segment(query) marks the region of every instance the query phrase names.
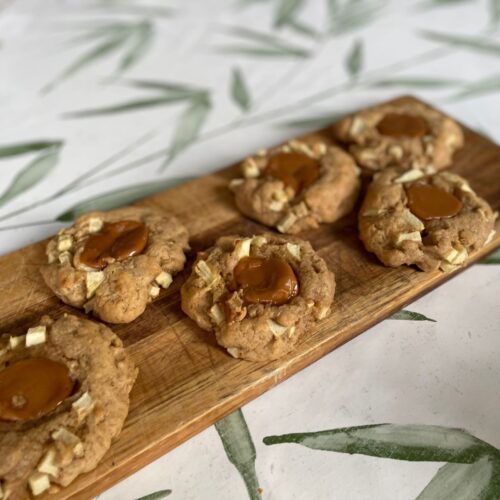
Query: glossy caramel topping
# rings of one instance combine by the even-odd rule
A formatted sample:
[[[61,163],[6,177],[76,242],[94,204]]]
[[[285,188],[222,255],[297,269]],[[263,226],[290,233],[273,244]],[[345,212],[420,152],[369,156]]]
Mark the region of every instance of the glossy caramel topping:
[[[319,165],[318,161],[303,153],[297,152],[286,153],[282,152],[274,155],[270,158],[265,174],[282,181],[287,187],[291,187],[295,193],[298,193],[318,179],[319,175]]]
[[[398,138],[406,137],[415,138],[423,136],[429,133],[429,127],[427,122],[423,117],[405,114],[393,113],[388,113],[379,121],[376,127],[379,133],[383,135]]]
[[[74,382],[70,377],[68,368],[64,364],[44,358],[29,358],[14,363],[0,372],[0,420],[15,421],[29,421],[45,415],[53,410],[73,392]]]
[[[97,233],[90,235],[80,256],[80,261],[89,267],[101,269],[105,267],[109,262],[114,260],[121,261],[127,258],[141,253],[147,245],[148,237],[148,229],[142,222],[125,220],[125,221],[104,224],[101,230]]]
[[[452,217],[458,213],[462,206],[462,202],[452,194],[446,191],[431,185],[421,184],[417,183],[410,186],[406,189],[408,200],[408,206],[412,213],[421,219],[428,220]]]
[[[297,295],[299,290],[299,285],[298,280],[291,266],[283,259],[276,257],[265,258],[259,257],[244,257],[238,263],[234,270],[234,278],[236,286],[243,290],[243,298],[246,303],[254,304],[258,303],[278,305],[284,304]]]

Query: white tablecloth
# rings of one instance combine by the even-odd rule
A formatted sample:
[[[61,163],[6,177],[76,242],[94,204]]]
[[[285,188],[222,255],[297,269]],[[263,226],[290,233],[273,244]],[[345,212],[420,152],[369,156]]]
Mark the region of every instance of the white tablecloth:
[[[0,5],[0,180],[0,252],[8,252],[54,233],[76,214],[94,207],[109,208],[127,203],[178,181],[209,172],[264,147],[314,128],[348,111],[403,93],[417,94],[499,142],[500,136],[500,1],[467,0],[386,1],[382,0],[244,0],[152,1],[1,0]],[[330,499],[414,499],[425,489],[421,498],[478,498],[481,491],[500,499],[500,380],[500,266],[479,264],[408,307],[428,319],[387,320],[337,350],[109,490],[100,499],[132,499],[159,491],[157,496],[184,499]],[[292,438],[306,445],[264,442],[266,436],[302,433]],[[320,436],[303,433],[350,428]]]

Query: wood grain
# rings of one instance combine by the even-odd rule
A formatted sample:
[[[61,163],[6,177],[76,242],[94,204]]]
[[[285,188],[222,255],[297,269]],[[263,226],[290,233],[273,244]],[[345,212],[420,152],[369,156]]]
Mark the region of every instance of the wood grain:
[[[178,291],[190,267],[174,280],[174,284],[149,306],[144,315],[129,325],[111,326],[122,339],[141,372],[131,394],[130,412],[121,435],[95,470],[80,477],[68,487],[50,498],[88,498],[106,489],[290,376],[451,277],[440,272],[424,273],[408,267],[393,269],[383,267],[374,256],[367,253],[358,239],[355,213],[333,225],[327,225],[300,235],[310,241],[336,274],[337,290],[332,316],[318,326],[291,355],[273,362],[253,363],[233,359],[217,346],[212,336],[200,330],[181,312]],[[138,204],[174,212],[190,230],[193,252],[209,245],[220,235],[237,233],[248,235],[264,231],[263,227],[242,217],[236,210],[227,186],[228,179],[237,175],[237,167],[231,167],[212,175],[203,177],[143,201]],[[37,321],[42,314],[50,314],[55,317],[74,310],[60,303],[43,284],[38,271],[39,265],[45,261],[45,242],[40,242],[0,258],[1,295],[0,318],[3,333],[18,334]],[[472,187],[498,211],[500,207],[500,148],[481,136],[465,128],[466,146],[458,153],[452,170],[468,178]],[[469,264],[500,246],[499,225],[497,221],[497,235],[489,245],[471,257]]]

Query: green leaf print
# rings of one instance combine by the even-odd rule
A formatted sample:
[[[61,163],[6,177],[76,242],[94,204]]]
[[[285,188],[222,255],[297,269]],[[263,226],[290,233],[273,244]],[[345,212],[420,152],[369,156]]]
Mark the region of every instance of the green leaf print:
[[[215,50],[221,52],[260,57],[279,57],[306,58],[310,56],[310,51],[290,43],[283,39],[278,37],[247,28],[239,27],[231,27],[225,30],[226,34],[238,40],[241,45],[237,45],[233,40],[230,44],[214,48]]]
[[[491,24],[493,28],[497,28],[500,23],[500,0],[490,0],[489,4],[490,6],[490,12]]]
[[[162,181],[158,181],[141,184],[106,193],[90,199],[80,202],[63,213],[58,216],[57,220],[62,222],[71,221],[80,215],[87,212],[95,210],[109,210],[123,206],[152,195],[190,180],[190,178],[174,178]]]
[[[136,499],[137,500],[160,500],[167,497],[168,496],[172,493],[172,490],[160,490],[156,492],[146,495]]]
[[[60,146],[52,146],[41,153],[34,159],[18,174],[0,197],[0,206],[2,206],[14,198],[33,187],[46,177],[49,173],[57,164],[59,157]]]
[[[500,264],[500,249],[497,249],[478,263],[483,264],[490,264],[488,265],[495,264]]]
[[[353,78],[357,77],[360,72],[362,68],[363,62],[363,42],[359,40],[355,40],[350,50],[345,61],[345,66],[348,73]]]
[[[329,34],[334,36],[344,34],[360,28],[374,21],[385,6],[385,2],[364,2],[360,1],[354,2],[343,2],[336,0],[327,0],[327,5],[329,21],[329,26],[328,30]]]
[[[439,470],[430,482],[418,496],[416,500],[449,500],[494,499],[500,497],[500,477],[495,478],[494,473],[498,474],[498,470],[495,472],[495,465],[492,458],[486,456],[471,464],[460,464],[452,463],[444,465]]]
[[[295,17],[298,12],[302,7],[304,3],[304,0],[279,0],[276,11],[275,16],[274,22],[274,26],[278,28],[289,24],[294,21]]]
[[[467,98],[471,98],[491,93],[495,93],[500,91],[500,73],[463,86],[461,91],[451,97],[451,100],[463,99]]]
[[[208,116],[212,106],[208,91],[195,98],[191,102],[190,106],[184,111],[179,120],[170,147],[170,152],[167,161],[163,164],[162,169],[176,157],[179,153],[185,149],[196,140],[203,125]]]
[[[77,41],[96,40],[99,42],[85,52],[71,64],[54,80],[43,88],[41,92],[48,92],[52,90],[63,81],[76,74],[88,66],[104,58],[114,52],[125,49],[123,56],[118,65],[116,72],[118,73],[130,68],[138,62],[145,53],[153,35],[153,27],[149,21],[141,21],[139,22],[109,24],[93,27],[81,37],[77,38]]]
[[[3,146],[0,146],[0,159],[3,158],[12,157],[45,150],[49,148],[62,146],[63,141],[34,141],[36,142],[22,143]]]
[[[229,460],[236,468],[241,475],[247,488],[249,496],[251,500],[260,500],[261,498],[258,479],[255,468],[256,452],[254,444],[247,425],[241,410],[240,409],[219,421],[214,425],[221,439],[224,449]]]
[[[230,88],[231,96],[233,100],[236,104],[242,111],[248,111],[251,106],[251,100],[247,85],[245,79],[241,70],[237,68],[233,68],[231,80],[231,84]]]
[[[483,37],[464,35],[457,35],[441,33],[430,31],[424,31],[420,34],[426,39],[447,44],[453,46],[484,53],[496,56],[500,56],[500,42]]]
[[[285,443],[296,443],[306,447],[314,449],[352,454],[361,454],[377,457],[411,461],[429,461],[467,463],[471,463],[486,454],[497,454],[499,450],[473,436],[464,430],[427,425],[412,425],[380,424],[366,426],[343,428],[317,432],[289,434],[278,436],[271,436],[264,438],[264,444],[271,445]]]
[[[369,84],[369,86],[379,88],[404,87],[422,89],[436,89],[459,85],[464,82],[459,80],[436,78],[414,77],[403,77],[399,78],[394,78],[378,80]]]
[[[425,321],[436,322],[436,320],[429,318],[422,314],[415,312],[407,310],[401,310],[392,315],[387,319],[400,320]]]

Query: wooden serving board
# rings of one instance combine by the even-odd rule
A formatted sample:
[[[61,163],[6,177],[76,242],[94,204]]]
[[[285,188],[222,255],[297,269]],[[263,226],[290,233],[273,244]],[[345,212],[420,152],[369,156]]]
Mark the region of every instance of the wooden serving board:
[[[439,272],[426,273],[407,267],[393,269],[382,266],[373,255],[366,252],[357,236],[356,217],[354,213],[332,225],[323,225],[319,229],[301,234],[302,238],[308,239],[336,274],[337,287],[332,315],[309,334],[293,353],[275,362],[255,363],[233,359],[217,346],[212,335],[201,330],[181,312],[179,291],[196,251],[211,245],[219,235],[237,233],[245,235],[261,232],[266,228],[241,216],[236,209],[227,186],[229,179],[238,175],[238,167],[232,167],[190,182],[143,201],[138,204],[172,212],[189,228],[193,253],[186,269],[137,320],[130,324],[110,326],[123,340],[140,371],[131,395],[130,411],[121,435],[95,470],[80,477],[68,487],[50,498],[88,498],[108,488],[246,403],[453,276]],[[45,260],[45,242],[40,242],[0,258],[0,331],[19,334],[46,313],[55,317],[75,310],[59,302],[43,284],[38,269]],[[496,211],[500,208],[500,148],[482,136],[465,128],[465,147],[458,153],[452,170],[466,177],[474,190],[491,204]],[[500,225],[497,220],[497,233],[493,241],[470,259],[469,264],[483,257],[500,245]],[[416,99],[404,96],[403,102]]]

